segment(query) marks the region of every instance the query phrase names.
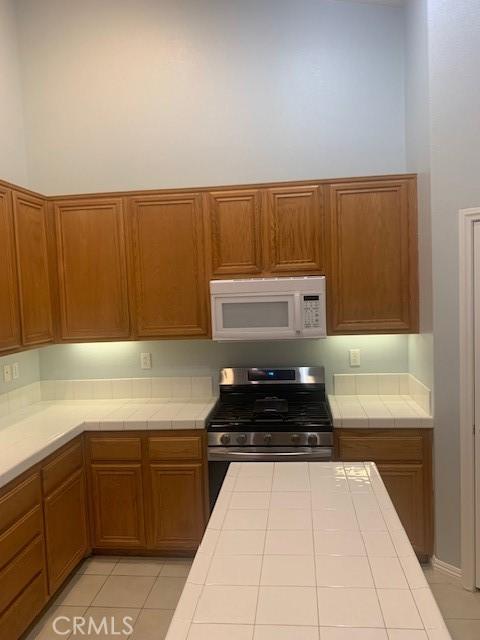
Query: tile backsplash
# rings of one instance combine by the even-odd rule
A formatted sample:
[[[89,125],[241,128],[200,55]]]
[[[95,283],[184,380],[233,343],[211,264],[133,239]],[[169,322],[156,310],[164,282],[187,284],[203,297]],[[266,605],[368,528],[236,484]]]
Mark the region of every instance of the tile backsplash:
[[[168,377],[134,378],[102,379],[62,380],[42,380],[41,385],[41,396],[43,400],[73,400],[136,398],[209,398],[213,396],[212,378],[208,376],[197,376],[195,377]]]
[[[41,400],[41,383],[38,381],[24,386],[5,393],[0,394],[0,418],[8,415],[16,410],[24,408]]]
[[[412,375],[408,373],[392,374],[383,374],[334,374],[334,394],[339,396],[350,395],[409,396],[426,412],[431,416],[431,390]]]

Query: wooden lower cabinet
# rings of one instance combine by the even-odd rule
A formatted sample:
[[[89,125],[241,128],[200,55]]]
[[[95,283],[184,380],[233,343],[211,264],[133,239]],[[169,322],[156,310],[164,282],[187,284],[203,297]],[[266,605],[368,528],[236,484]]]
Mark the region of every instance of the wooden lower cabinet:
[[[35,620],[78,564],[93,550],[151,554],[193,554],[200,542],[207,522],[207,470],[205,433],[193,430],[182,431],[89,433],[76,438],[17,479],[0,489],[0,639],[18,640]]]
[[[45,561],[41,487],[40,476],[37,471],[0,491],[0,638],[16,639],[25,631],[48,600]]]
[[[83,558],[87,553],[89,546],[89,538],[87,526],[87,517],[85,479],[84,471],[80,468],[59,487],[44,499],[46,545],[49,585],[49,593],[54,593],[74,568]]]
[[[182,430],[163,432],[129,432],[87,435],[87,450],[93,549],[146,552],[189,553],[196,550],[201,540],[206,523],[207,490],[206,485],[207,469],[204,434],[197,431]]]
[[[93,537],[93,544],[94,548],[133,549],[140,549],[145,547],[145,531],[142,468],[141,463],[95,463],[90,466],[91,488],[91,506],[93,525],[92,533]]]
[[[415,551],[422,558],[430,557],[433,552],[433,488],[432,465],[432,429],[341,429],[335,430],[335,458],[341,461],[371,461],[376,463],[380,474]]]
[[[200,543],[205,526],[204,511],[203,480],[203,465],[200,463],[171,465],[167,464],[151,464],[149,468],[150,483],[151,533],[150,545],[156,549],[168,551],[182,550],[189,551],[195,551]]]

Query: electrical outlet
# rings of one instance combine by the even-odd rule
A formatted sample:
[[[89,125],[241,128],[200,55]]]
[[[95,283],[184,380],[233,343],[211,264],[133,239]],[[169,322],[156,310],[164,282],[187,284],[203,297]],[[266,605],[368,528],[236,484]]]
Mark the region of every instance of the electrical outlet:
[[[141,369],[151,369],[152,367],[152,354],[148,352],[140,353],[140,357]]]
[[[349,358],[350,366],[353,367],[359,367],[361,363],[360,350],[361,349],[350,349],[349,352]]]
[[[12,366],[12,375],[14,380],[16,380],[20,378],[20,371],[19,364],[18,362],[14,362]]]
[[[12,382],[12,369],[11,365],[4,365],[3,370],[3,376],[4,382],[8,384]]]

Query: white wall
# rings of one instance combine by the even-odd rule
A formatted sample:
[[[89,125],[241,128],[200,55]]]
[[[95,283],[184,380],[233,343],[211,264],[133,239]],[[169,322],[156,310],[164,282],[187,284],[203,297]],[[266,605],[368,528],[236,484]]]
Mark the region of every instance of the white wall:
[[[221,344],[206,340],[104,343],[57,345],[40,350],[40,370],[42,379],[111,378],[153,376],[211,375],[217,380],[219,368],[233,366],[302,366],[325,365],[327,388],[332,391],[333,373],[407,372],[407,335],[387,336],[341,336],[318,340]],[[362,366],[358,368],[350,368],[348,364],[348,348],[361,348]],[[149,370],[140,370],[140,354],[144,350],[152,353],[153,369]]]
[[[419,335],[411,335],[409,341],[409,371],[426,384],[429,388],[433,389],[433,340],[432,255],[430,187],[430,139],[429,94],[428,25],[428,13],[427,0],[407,0],[405,7],[405,52],[406,162],[407,170],[418,174],[418,223],[420,330]]]
[[[2,394],[38,381],[40,378],[40,369],[39,350],[35,349],[11,355],[0,357],[0,394]],[[9,364],[11,365],[15,362],[19,363],[20,377],[7,384],[3,382],[3,366]]]
[[[458,209],[467,207],[480,206],[480,94],[479,69],[480,51],[480,3],[469,0],[429,0],[429,28],[431,145],[433,278],[434,290],[433,305],[435,368],[435,451],[437,507],[436,518],[437,554],[440,559],[460,566],[460,473],[458,385],[459,363],[458,330]]]
[[[27,181],[23,112],[16,34],[16,20],[14,4],[14,0],[0,0],[0,178],[16,183],[26,185]]]
[[[30,185],[49,194],[84,191],[185,186],[386,173],[405,170],[403,54],[402,8],[327,0],[276,0],[228,2],[221,0],[83,0],[75,3],[62,0],[18,0],[21,58],[23,70]]]

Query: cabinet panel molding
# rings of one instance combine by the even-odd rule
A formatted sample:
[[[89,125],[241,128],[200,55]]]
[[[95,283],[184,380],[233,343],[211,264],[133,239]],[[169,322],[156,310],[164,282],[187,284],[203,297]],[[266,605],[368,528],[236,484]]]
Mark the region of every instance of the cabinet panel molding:
[[[88,539],[85,477],[83,468],[76,472],[44,500],[45,528],[48,573],[49,583],[49,593],[53,594],[69,574],[86,554],[89,546]]]
[[[203,214],[200,194],[187,194],[182,195],[139,197],[129,199],[131,219],[134,277],[136,292],[136,311],[137,333],[138,337],[178,337],[203,336],[207,334],[207,292],[205,276]]]
[[[212,192],[206,195],[207,214],[208,226],[207,235],[209,251],[211,258],[211,272],[213,277],[249,276],[261,273],[263,268],[262,251],[261,212],[261,196],[258,190],[246,190],[218,191]]]
[[[323,188],[314,184],[313,186],[269,188],[266,193],[267,205],[267,214],[265,236],[267,244],[268,258],[267,272],[282,275],[300,273],[324,273],[324,262],[325,256],[324,235]]]
[[[145,548],[144,500],[143,495],[142,464],[113,463],[109,464],[94,463],[90,466],[91,482],[91,499],[93,518],[93,546],[99,548]]]
[[[17,348],[21,346],[21,338],[19,308],[17,271],[15,248],[14,225],[13,217],[12,196],[10,190],[0,187],[0,256],[2,256],[2,268],[0,272],[0,352]]]
[[[53,341],[54,337],[53,324],[52,299],[50,280],[47,209],[45,201],[36,197],[14,192],[13,197],[17,266],[19,282],[20,306],[20,312],[23,344],[28,346],[48,343]]]
[[[127,280],[127,261],[123,203],[121,199],[93,199],[55,202],[55,221],[56,225],[61,337],[65,339],[100,339],[129,338],[130,332],[129,294]]]
[[[411,180],[394,180],[390,181],[336,184],[330,187],[329,198],[330,242],[331,260],[328,292],[331,332],[338,333],[387,332],[414,332],[418,330],[417,235],[415,194],[415,182]]]
[[[203,484],[203,468],[202,463],[168,464],[150,463],[151,523],[151,544],[153,548],[168,550],[196,550],[200,542],[205,526]]]

